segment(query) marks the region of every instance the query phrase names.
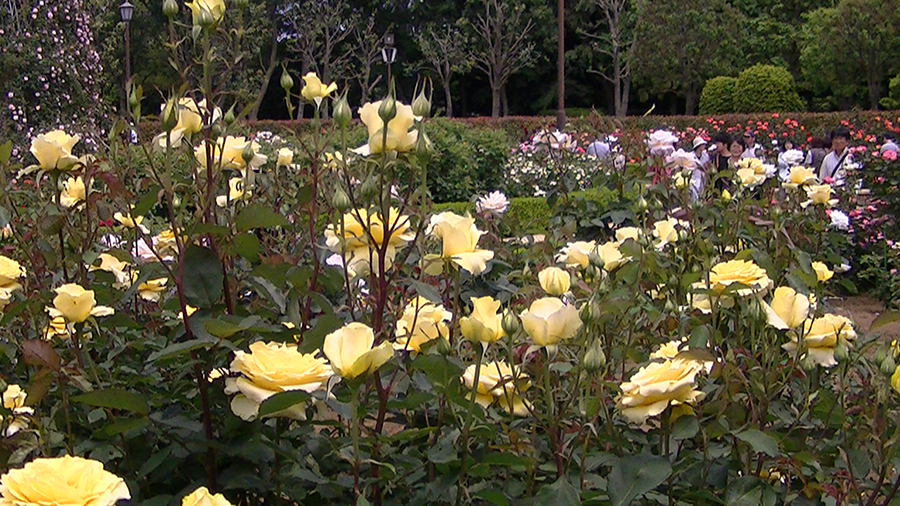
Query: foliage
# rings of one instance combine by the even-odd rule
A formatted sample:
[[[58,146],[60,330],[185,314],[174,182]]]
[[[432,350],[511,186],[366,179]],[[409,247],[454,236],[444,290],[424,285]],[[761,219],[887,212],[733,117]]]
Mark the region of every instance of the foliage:
[[[729,114],[735,111],[734,101],[737,85],[737,78],[726,76],[718,76],[707,81],[704,86],[699,101],[699,106],[700,114],[704,115],[721,114]]]
[[[884,108],[890,110],[900,109],[900,73],[889,80],[889,93],[887,97],[880,99],[879,104]]]
[[[793,78],[785,68],[769,65],[755,65],[743,71],[738,77],[733,98],[735,112],[795,112],[802,111],[806,108],[795,90]]]

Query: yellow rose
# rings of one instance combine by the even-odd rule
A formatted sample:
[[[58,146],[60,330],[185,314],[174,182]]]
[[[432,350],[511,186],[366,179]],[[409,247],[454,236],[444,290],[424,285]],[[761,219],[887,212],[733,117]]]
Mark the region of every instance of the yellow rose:
[[[814,320],[805,322],[803,333],[804,339],[804,347],[808,355],[813,362],[824,367],[830,367],[837,364],[834,355],[834,348],[840,342],[850,347],[850,341],[855,340],[857,336],[850,320],[842,315],[826,314]],[[794,353],[799,345],[796,335],[791,335],[791,342],[784,344],[781,348]]]
[[[176,124],[169,133],[169,145],[174,148],[179,146],[183,138],[198,133],[202,130],[204,120],[203,116],[211,114],[207,108],[205,99],[201,100],[199,103],[188,97],[184,97],[178,100],[177,109],[178,118]],[[164,132],[155,137],[154,142],[159,148],[166,148],[166,133]],[[216,122],[222,115],[221,109],[217,107],[213,111],[211,116],[206,119],[210,124]],[[161,111],[165,114],[166,103],[161,104]]]
[[[223,0],[195,0],[185,5],[191,10],[192,16],[192,22],[194,26],[201,26],[201,10],[209,14],[212,26],[218,25],[223,19],[226,8],[225,4]]]
[[[786,287],[780,287],[775,290],[772,302],[769,304],[762,302],[764,308],[767,316],[768,323],[778,329],[785,330],[798,327],[804,323],[809,315],[810,303],[809,297],[805,295],[796,293],[792,288]]]
[[[300,390],[309,393],[322,389],[333,375],[332,369],[325,360],[312,354],[301,354],[295,344],[253,342],[249,347],[249,353],[238,350],[230,366],[232,372],[241,376],[226,379],[225,394],[236,394],[231,403],[231,407],[234,414],[245,420],[250,421],[256,418],[261,404],[271,396],[281,392]],[[271,415],[302,420],[306,420],[304,404],[297,404],[285,410]]]
[[[113,218],[123,226],[127,228],[134,228],[139,227],[144,234],[149,234],[149,230],[146,226],[142,225],[143,216],[134,216],[129,212],[127,215],[120,212],[115,212]]]
[[[152,302],[158,302],[168,280],[167,278],[159,278],[157,279],[149,280],[138,285],[137,290],[140,297],[144,300]],[[135,277],[137,277],[137,273],[135,273]]]
[[[618,229],[617,229],[615,234],[616,240],[619,244],[624,243],[627,239],[631,239],[638,242],[642,234],[642,232],[639,228],[635,227],[623,227]]]
[[[702,368],[698,362],[685,360],[666,360],[662,362],[653,362],[643,367],[626,382],[622,383],[620,387],[622,392],[617,401],[616,407],[621,414],[632,423],[645,425],[649,418],[659,415],[669,406],[689,405],[703,399],[703,393],[695,389],[695,378]]]
[[[208,155],[212,158],[212,167],[246,172],[248,166],[252,169],[257,169],[266,163],[269,158],[259,153],[260,146],[257,142],[248,140],[244,137],[227,136],[223,139],[219,139],[213,145],[208,141],[202,143],[195,148],[194,155],[199,165],[198,169],[206,170]],[[243,158],[244,151],[249,148],[252,154],[249,164]]]
[[[182,499],[182,506],[234,506],[221,494],[211,494],[206,487],[201,487]]]
[[[892,388],[900,395],[900,366],[897,367],[891,377],[890,382]]]
[[[343,217],[343,231],[340,225],[330,225],[325,229],[326,246],[337,254],[346,254],[345,264],[351,276],[362,275],[368,272],[370,256],[377,267],[382,246],[387,241],[385,256],[385,269],[390,268],[398,250],[415,238],[415,231],[411,229],[409,217],[400,214],[395,208],[390,208],[387,225],[379,213],[370,214],[366,209],[359,209],[346,213]]]
[[[771,287],[772,282],[768,277],[766,271],[751,261],[735,260],[716,264],[711,270],[709,276],[710,289],[720,295],[732,284],[747,285],[745,287],[732,292],[738,296],[745,296],[764,291]]]
[[[815,171],[813,169],[800,166],[796,166],[791,168],[788,181],[783,183],[782,187],[786,189],[795,190],[801,186],[810,185],[816,181]]]
[[[499,312],[500,306],[500,302],[489,296],[477,298],[472,298],[473,310],[469,316],[460,318],[460,330],[463,336],[467,339],[474,342],[481,342],[487,344],[497,341],[506,335],[502,327],[502,316]]]
[[[653,233],[657,240],[657,249],[663,249],[668,244],[678,242],[678,230],[676,227],[680,224],[678,219],[672,218],[668,218],[669,219],[657,221],[653,225]]]
[[[528,309],[520,314],[523,328],[536,346],[555,346],[562,340],[572,339],[582,326],[582,322],[579,316],[578,311],[573,305],[568,305],[556,298],[547,297],[535,300]]]
[[[753,187],[765,182],[766,178],[765,174],[759,174],[752,168],[737,169],[736,174],[741,183],[742,186]]]
[[[286,148],[280,148],[277,154],[276,166],[281,167],[287,167],[291,166],[293,159],[294,153],[290,149]]]
[[[679,356],[681,354],[690,350],[687,344],[687,337],[677,340],[672,340],[662,345],[654,352],[650,354],[650,359],[675,360],[692,360],[700,364],[707,373],[710,372],[714,364],[712,361],[699,361]]]
[[[377,111],[381,105],[382,101],[367,103],[359,109],[360,118],[367,128],[368,134],[368,144],[354,151],[364,156],[378,154],[384,151],[408,152],[414,149],[418,133],[414,130],[410,131],[415,119],[411,106],[397,102],[397,115],[387,124],[387,137],[384,137],[385,125]]]
[[[475,402],[485,408],[496,402],[503,410],[516,416],[528,416],[530,405],[523,399],[522,394],[530,388],[531,384],[528,376],[521,372],[520,367],[511,368],[506,362],[498,361],[483,364],[479,372],[478,386],[475,392]],[[471,392],[474,386],[476,365],[472,364],[465,370],[461,380],[467,392]]]
[[[113,506],[120,500],[127,500],[131,498],[127,485],[121,478],[104,470],[100,462],[66,455],[58,458],[38,458],[19,469],[10,470],[0,478],[0,505],[9,506],[85,505],[90,506]]]
[[[600,246],[597,250],[597,253],[603,263],[603,269],[608,272],[612,272],[620,266],[629,261],[630,261],[631,257],[625,258],[619,249],[620,243],[612,241],[609,241]]]
[[[436,306],[423,297],[419,296],[408,303],[401,318],[396,322],[396,334],[397,338],[393,346],[396,350],[403,350],[421,352],[421,347],[426,343],[439,338],[448,339],[449,333],[448,323],[452,317],[452,313],[445,310],[441,304]]]
[[[69,178],[63,182],[63,189],[60,194],[59,199],[60,205],[65,208],[70,208],[86,200],[86,189],[82,177],[78,176],[77,178]]]
[[[71,151],[80,138],[78,135],[70,136],[60,129],[36,136],[32,141],[30,151],[37,160],[42,170],[68,170],[78,163],[79,159],[72,155]]]
[[[548,295],[555,296],[559,296],[569,291],[571,279],[569,273],[562,269],[555,267],[547,267],[538,274],[539,281],[542,288]]]
[[[594,241],[579,241],[570,243],[560,251],[556,258],[557,262],[565,263],[567,267],[584,269],[588,267],[590,254],[596,250],[597,246]]]
[[[161,232],[152,238],[153,247],[157,254],[165,260],[170,259],[178,255],[178,244],[175,235],[171,229]]]
[[[833,190],[831,186],[827,184],[821,185],[810,185],[805,188],[807,193],[808,200],[802,203],[801,206],[805,208],[811,204],[830,207],[837,203],[837,199],[831,199],[831,197]]]
[[[54,337],[59,337],[62,339],[68,339],[74,331],[74,324],[65,322],[67,321],[62,316],[52,317],[44,333],[44,340],[50,340]]]
[[[219,207],[226,207],[229,203],[233,203],[240,200],[247,200],[252,194],[252,192],[244,190],[244,177],[236,177],[229,180],[229,192],[228,196],[222,195],[216,197],[216,202]]]
[[[89,271],[101,270],[112,273],[115,278],[114,288],[120,289],[129,287],[132,283],[127,271],[130,265],[129,262],[123,261],[108,253],[101,253],[99,256],[100,262],[100,266],[90,266]]]
[[[16,261],[0,254],[0,288],[7,288],[11,290],[16,290],[22,288],[18,281],[26,275],[26,270]]]
[[[375,337],[371,328],[361,323],[355,322],[349,324],[326,336],[323,346],[323,351],[337,374],[348,380],[366,376],[374,372],[393,357],[393,349],[390,343],[384,342],[373,348]]]
[[[477,248],[477,244],[481,236],[486,233],[476,228],[474,218],[459,216],[451,212],[445,212],[431,217],[431,221],[427,233],[432,236],[442,241],[442,252],[440,256],[434,255],[426,255],[424,260],[425,264],[425,272],[431,275],[437,275],[441,273],[441,263],[436,261],[439,258],[447,259],[473,275],[480,275],[486,268],[486,262],[493,258],[494,252]]]
[[[721,197],[723,201],[728,202],[730,201],[732,197],[730,192],[726,189],[723,189]]]
[[[337,89],[337,85],[333,81],[330,85],[325,86],[314,72],[310,72],[303,76],[304,85],[301,91],[301,96],[310,102],[314,101],[318,104],[324,98],[328,96]]]
[[[818,282],[825,282],[829,280],[834,276],[834,272],[828,268],[826,264],[816,261],[818,262],[812,262],[812,267],[816,274]]]
[[[8,385],[2,396],[3,403],[3,407],[11,412],[14,416],[10,420],[6,432],[6,436],[10,437],[19,431],[27,427],[28,423],[26,416],[32,415],[34,412],[33,408],[24,405],[27,398],[27,394],[19,385],[12,384]]]
[[[104,306],[96,306],[94,291],[86,290],[79,285],[70,283],[54,289],[57,294],[53,301],[54,306],[45,308],[51,318],[62,317],[69,323],[82,323],[90,317],[108,316],[114,314],[114,309]]]

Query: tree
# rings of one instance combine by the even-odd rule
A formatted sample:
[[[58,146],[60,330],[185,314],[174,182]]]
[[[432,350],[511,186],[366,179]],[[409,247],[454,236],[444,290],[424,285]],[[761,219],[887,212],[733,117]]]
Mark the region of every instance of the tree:
[[[456,24],[446,24],[439,26],[429,25],[424,32],[416,35],[416,42],[423,55],[424,63],[438,78],[444,92],[446,104],[446,117],[453,117],[452,95],[450,86],[453,74],[467,71],[472,66],[472,61],[466,50],[467,42],[463,33]]]
[[[600,75],[613,86],[615,116],[623,117],[627,114],[635,55],[638,45],[638,38],[642,0],[583,0],[579,7],[588,15],[599,15],[599,20],[592,23],[582,33],[589,41],[586,47],[588,54],[587,58],[588,72]],[[598,54],[609,57],[609,62],[605,64],[597,62],[593,57]]]
[[[279,25],[280,19],[278,5],[278,0],[266,0],[266,7],[269,22],[268,27],[269,32],[268,51],[268,56],[266,62],[261,62],[264,73],[253,107],[249,115],[250,120],[256,120],[261,106],[278,63],[277,58],[279,35]]]
[[[367,103],[371,94],[382,78],[380,74],[373,77],[372,72],[374,65],[381,59],[381,37],[375,32],[375,18],[370,16],[366,23],[357,23],[354,29],[352,44],[354,48],[351,53],[352,64],[348,70],[349,73],[357,83],[361,90],[361,103]]]
[[[724,0],[715,0],[702,4],[687,0],[660,0],[643,3],[640,18],[648,21],[642,26],[640,43],[635,50],[635,79],[647,84],[641,92],[648,94],[662,94],[673,92],[685,100],[685,114],[693,114],[704,82],[714,76],[731,74],[735,71],[739,53],[739,42],[735,28],[743,24],[743,15]]]
[[[475,66],[487,76],[491,90],[492,104],[492,117],[496,118],[501,116],[501,102],[503,89],[510,76],[533,63],[535,58],[534,46],[529,37],[535,24],[526,16],[524,6],[512,3],[515,0],[481,0],[483,11],[477,14],[472,24],[474,36],[474,48],[469,54]]]

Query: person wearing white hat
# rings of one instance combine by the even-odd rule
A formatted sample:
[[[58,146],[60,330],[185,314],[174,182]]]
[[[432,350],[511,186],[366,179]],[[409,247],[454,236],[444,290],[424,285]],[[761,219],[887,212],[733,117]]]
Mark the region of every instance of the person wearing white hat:
[[[708,142],[701,136],[697,136],[693,141],[692,148],[695,155],[697,157],[699,166],[705,170],[709,164],[710,158],[707,150]]]

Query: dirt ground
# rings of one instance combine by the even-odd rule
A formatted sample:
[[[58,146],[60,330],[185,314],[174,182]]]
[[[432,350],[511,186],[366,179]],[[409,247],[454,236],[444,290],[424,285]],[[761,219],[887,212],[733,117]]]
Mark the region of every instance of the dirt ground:
[[[828,303],[834,308],[837,313],[849,317],[856,325],[858,330],[868,335],[872,322],[884,311],[883,305],[876,299],[866,296],[852,296],[852,297],[828,299]],[[900,321],[888,324],[877,329],[875,333],[880,335],[883,339],[888,341],[896,339],[900,339]]]

